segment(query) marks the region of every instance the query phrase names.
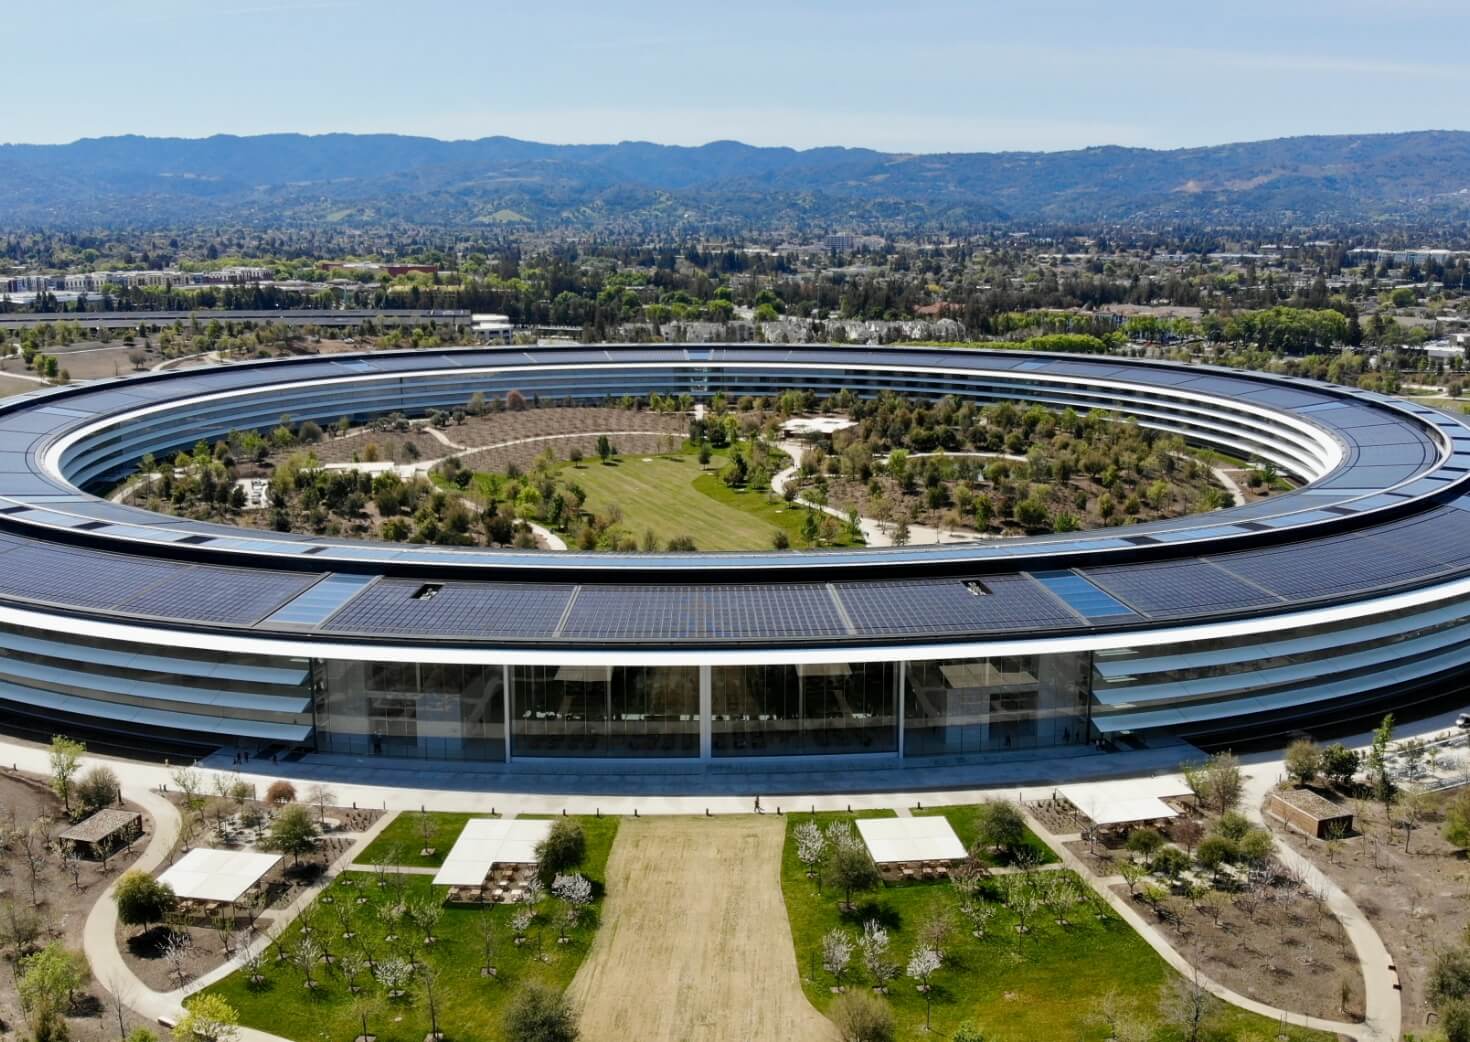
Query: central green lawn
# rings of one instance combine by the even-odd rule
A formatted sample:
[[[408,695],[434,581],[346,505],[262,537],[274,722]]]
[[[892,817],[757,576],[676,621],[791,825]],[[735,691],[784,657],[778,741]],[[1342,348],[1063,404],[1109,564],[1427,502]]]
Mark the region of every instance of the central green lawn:
[[[641,541],[644,532],[651,529],[661,544],[677,536],[690,536],[700,550],[750,550],[771,548],[774,529],[766,520],[727,503],[717,501],[695,488],[695,481],[705,472],[693,454],[679,454],[671,456],[621,457],[611,465],[592,462],[562,470],[563,477],[580,485],[587,493],[585,509],[600,514],[615,504],[623,513],[622,527]],[[709,464],[713,469],[723,464],[724,460],[718,456]]]
[[[423,813],[399,812],[358,859],[358,864],[377,864],[381,858],[388,858],[391,864],[421,867],[438,867],[463,829],[466,822],[474,818],[491,818],[499,815],[450,812],[427,812],[430,840],[428,846],[436,851],[428,858],[420,854],[424,848]]]
[[[947,910],[955,923],[942,966],[933,979],[933,1034],[924,1031],[924,1000],[911,979],[901,976],[890,984],[888,999],[894,1010],[901,1040],[946,1039],[965,1021],[980,1029],[988,1042],[1033,1042],[1051,1039],[1103,1042],[1109,1032],[1092,1018],[1101,999],[1111,990],[1140,1016],[1154,1019],[1160,990],[1172,971],[1129,926],[1109,911],[1098,914],[1097,904],[1072,911],[1070,927],[1057,924],[1053,915],[1039,910],[1023,939],[1015,929],[1015,915],[994,896],[997,912],[982,940],[971,936],[969,924],[958,915],[959,898],[947,882],[890,886],[856,896],[853,914],[839,909],[841,895],[828,885],[821,893],[798,860],[791,830],[812,815],[789,815],[782,867],[782,884],[804,991],[818,1009],[827,1012],[835,998],[832,978],[820,965],[821,938],[829,929],[842,928],[856,938],[865,919],[877,919],[891,934],[887,960],[905,966],[915,945],[918,925],[936,910]],[[1225,1006],[1200,1037],[1209,1042],[1277,1037],[1274,1022]],[[851,989],[871,986],[856,950],[844,981]],[[1328,1042],[1329,1036],[1292,1027],[1288,1036],[1294,1042]],[[1159,1026],[1153,1042],[1180,1042],[1184,1035]],[[966,808],[948,811],[960,832]],[[819,814],[814,817],[821,824],[847,815]]]
[[[448,907],[435,932],[439,942],[419,952],[441,975],[438,997],[440,1030],[453,1042],[499,1039],[504,1007],[518,984],[535,979],[562,991],[572,980],[594,937],[607,861],[619,819],[580,817],[587,840],[587,857],[581,871],[593,881],[597,899],[567,945],[558,945],[555,919],[559,903],[548,896],[530,933],[531,943],[516,947],[510,920],[520,906]],[[242,1024],[303,1042],[346,1042],[361,1033],[350,990],[339,972],[319,967],[314,973],[321,986],[308,992],[299,969],[266,956],[263,985],[252,988],[242,970],[209,989],[240,1011]],[[433,888],[427,875],[397,875],[383,888],[370,873],[345,873],[324,892],[354,910],[354,930],[361,940],[343,941],[335,909],[318,902],[319,936],[335,956],[363,944],[379,961],[393,955],[393,948],[384,940],[389,928],[376,916],[378,907],[394,899],[394,887],[402,886],[404,898],[443,897],[444,888]],[[416,987],[405,998],[389,1002],[375,984],[365,989],[379,1008],[369,1016],[369,1029],[382,1042],[421,1042],[430,1030],[425,997]],[[478,927],[481,916],[494,924],[496,978],[481,977],[482,949]],[[282,943],[289,951],[299,938],[300,920],[288,927]],[[368,897],[368,904],[357,904],[359,895]]]
[[[693,449],[670,455],[621,456],[610,466],[594,461],[564,467],[562,477],[581,486],[587,493],[585,509],[602,514],[615,504],[624,516],[621,527],[638,539],[651,529],[661,544],[676,536],[690,536],[699,550],[741,550],[770,549],[776,530],[785,529],[794,547],[804,545],[800,534],[805,508],[789,505],[769,493],[728,488],[717,474],[728,458],[717,453],[706,468],[701,466]]]

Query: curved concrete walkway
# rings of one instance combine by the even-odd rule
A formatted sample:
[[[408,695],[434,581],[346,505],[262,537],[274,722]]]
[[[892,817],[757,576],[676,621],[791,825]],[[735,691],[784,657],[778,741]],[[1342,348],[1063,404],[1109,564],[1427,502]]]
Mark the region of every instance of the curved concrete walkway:
[[[1076,873],[1175,970],[1185,977],[1197,980],[1200,986],[1223,1001],[1276,1021],[1346,1036],[1366,1042],[1387,1042],[1397,1039],[1398,1034],[1382,1034],[1371,1019],[1360,1024],[1327,1020],[1277,1008],[1242,995],[1199,972],[1169,942],[1157,925],[1144,918],[1125,897],[1118,894],[1101,879],[1054,834],[1029,812],[1025,812],[1029,827],[1059,854],[1063,865]],[[1374,1012],[1370,993],[1369,1010]]]
[[[1392,957],[1378,933],[1353,900],[1313,863],[1295,852],[1283,839],[1272,833],[1276,856],[1283,864],[1297,872],[1311,892],[1325,895],[1327,907],[1343,926],[1359,962],[1365,987],[1365,1014],[1364,1033],[1356,1036],[1365,1040],[1397,1042],[1402,1033],[1402,998]],[[1264,827],[1263,806],[1267,795],[1282,775],[1277,764],[1246,770],[1243,800],[1246,817]]]

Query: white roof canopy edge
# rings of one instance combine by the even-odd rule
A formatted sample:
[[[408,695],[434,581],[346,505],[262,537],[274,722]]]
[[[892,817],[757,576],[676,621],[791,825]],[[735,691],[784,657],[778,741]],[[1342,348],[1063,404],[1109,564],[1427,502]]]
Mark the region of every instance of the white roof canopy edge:
[[[390,644],[380,640],[358,644],[317,636],[300,640],[113,622],[0,605],[0,623],[39,628],[81,637],[154,645],[166,640],[170,645],[210,651],[335,660],[491,664],[671,666],[788,663],[911,661],[1075,652],[1154,646],[1276,632],[1285,629],[1341,622],[1470,596],[1470,576],[1446,583],[1356,602],[1214,623],[1047,638],[947,642],[917,645],[909,643],[836,645],[819,647],[782,647],[755,643],[731,647],[652,648],[648,647],[501,647],[488,640],[467,647],[426,644]]]

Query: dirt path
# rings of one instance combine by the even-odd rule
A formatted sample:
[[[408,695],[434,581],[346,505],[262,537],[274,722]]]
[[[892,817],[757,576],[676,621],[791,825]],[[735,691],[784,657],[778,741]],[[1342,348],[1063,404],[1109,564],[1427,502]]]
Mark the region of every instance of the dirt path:
[[[571,985],[571,995],[582,1006],[582,1037],[585,1042],[747,1042],[760,1039],[787,1042],[836,1042],[834,1027],[812,1008],[801,991],[779,879],[785,820],[779,817],[646,818],[622,822],[608,865],[609,896],[595,944]]]

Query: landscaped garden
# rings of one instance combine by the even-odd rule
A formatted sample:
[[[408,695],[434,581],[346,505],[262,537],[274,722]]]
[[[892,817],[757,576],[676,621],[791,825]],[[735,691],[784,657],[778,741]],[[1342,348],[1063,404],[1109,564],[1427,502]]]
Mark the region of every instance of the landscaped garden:
[[[243,431],[175,457],[171,466],[147,456],[126,493],[151,509],[248,526],[421,543],[531,547],[554,545],[537,524],[577,549],[611,551],[786,549],[861,544],[863,517],[886,523],[896,544],[907,542],[910,523],[997,536],[1144,522],[1219,507],[1232,500],[1203,460],[1180,440],[1120,419],[1002,402],[984,406],[951,398],[926,403],[889,394],[870,401],[843,394],[824,400],[794,389],[769,398],[712,399],[697,413],[693,399],[658,396],[581,406],[529,400],[513,390],[502,400],[475,395],[460,409],[432,411],[425,419],[392,414],[355,428],[346,417],[327,427],[284,417],[271,431]],[[850,425],[795,446],[782,424],[815,411],[848,419]],[[1248,497],[1269,493],[1279,478],[1247,467],[1236,474]],[[779,495],[771,489],[775,474],[794,463],[798,470]]]
[[[883,884],[846,814],[791,814],[782,865],[782,884],[804,988],[809,999],[843,1027],[858,1019],[891,1015],[897,1039],[950,1038],[969,1027],[990,1042],[1026,1042],[1037,1039],[1235,1040],[1276,1038],[1279,1025],[1211,999],[1196,985],[1174,974],[1151,948],[1071,871],[1031,866],[1031,857],[1015,853],[1036,841],[1002,812],[999,845],[985,809],[962,807],[942,810],[958,834],[973,838],[980,856],[951,870],[950,878]],[[1326,1040],[1320,1033],[1289,1027],[1287,1039]],[[1019,861],[1022,870],[996,873],[988,865]]]
[[[585,853],[575,871],[593,884],[580,900],[550,884],[534,901],[509,904],[445,905],[443,888],[435,888],[427,875],[393,872],[344,874],[330,884],[304,914],[273,938],[261,955],[209,990],[239,1011],[241,1024],[299,1040],[348,1040],[367,1033],[381,1042],[420,1042],[433,1033],[461,1041],[499,1037],[507,1007],[534,984],[560,994],[572,980],[597,930],[607,860],[618,826],[617,818],[575,817],[585,837]]]
[[[422,867],[438,867],[468,820],[475,818],[498,817],[491,814],[429,811],[400,813],[388,824],[358,858],[358,864]]]

